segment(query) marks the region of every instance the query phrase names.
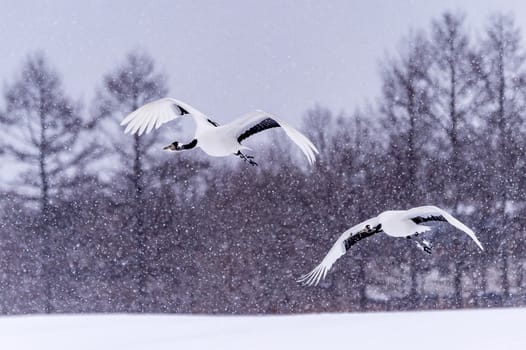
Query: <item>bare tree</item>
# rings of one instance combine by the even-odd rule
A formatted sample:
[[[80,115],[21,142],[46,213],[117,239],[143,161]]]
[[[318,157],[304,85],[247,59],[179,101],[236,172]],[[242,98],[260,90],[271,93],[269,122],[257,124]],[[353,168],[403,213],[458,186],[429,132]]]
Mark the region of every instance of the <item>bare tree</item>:
[[[18,194],[23,196],[30,202],[38,202],[39,206],[41,225],[37,228],[43,245],[43,277],[46,291],[50,293],[52,288],[51,253],[52,230],[54,223],[52,205],[52,200],[57,193],[71,188],[76,175],[81,174],[95,155],[97,148],[94,142],[87,142],[82,133],[87,127],[87,123],[80,117],[78,104],[64,94],[59,75],[50,67],[43,53],[36,53],[27,57],[18,78],[6,87],[4,95],[6,104],[3,120],[2,137],[2,149],[10,156],[12,161],[19,163],[22,169],[12,184]],[[48,294],[46,312],[52,311],[51,294]]]
[[[78,104],[64,94],[59,76],[50,66],[42,52],[28,56],[18,79],[6,86],[5,93],[6,107],[3,120],[2,143],[3,151],[14,160],[27,166],[27,170],[22,172],[22,181],[13,182],[20,194],[27,194],[26,198],[38,201],[42,215],[46,220],[49,219],[51,198],[60,190],[58,183],[65,178],[72,178],[71,174],[81,174],[95,155],[97,148],[95,142],[86,142],[81,133],[86,130],[89,123],[81,118]],[[60,184],[67,184],[69,180]]]
[[[450,204],[456,212],[461,199],[469,206],[468,198],[465,193],[473,193],[468,190],[473,167],[472,153],[468,153],[470,136],[474,133],[474,88],[476,77],[473,70],[474,53],[467,34],[464,28],[464,15],[446,12],[437,20],[433,21],[432,25],[431,50],[433,54],[433,63],[430,75],[434,92],[431,106],[435,123],[439,128],[434,129],[435,135],[430,141],[435,144],[435,154],[438,159],[435,166],[429,169],[440,177],[440,185],[446,198],[441,201],[445,204]],[[453,279],[455,292],[454,297],[456,307],[462,307],[462,279],[463,263],[466,258],[465,250],[458,249],[459,245],[457,235],[447,248],[457,257]]]
[[[523,164],[524,150],[523,116],[526,109],[526,101],[524,91],[526,87],[526,72],[524,68],[524,51],[522,47],[520,31],[515,25],[513,17],[500,14],[491,16],[486,30],[485,36],[481,44],[477,69],[479,83],[477,91],[479,111],[485,121],[482,137],[486,145],[493,152],[484,152],[487,158],[485,170],[489,172],[487,177],[490,185],[487,190],[494,206],[489,210],[499,215],[490,231],[498,241],[503,241],[507,232],[505,228],[509,213],[508,208],[510,203],[518,199],[524,200],[524,193],[519,186],[522,182],[524,166]],[[509,296],[509,268],[510,258],[506,247],[492,253],[501,255],[501,261],[503,272],[503,289],[505,298]]]
[[[165,96],[168,90],[163,76],[157,72],[153,59],[146,54],[129,53],[122,65],[104,77],[102,88],[97,93],[94,113],[101,122],[101,129],[107,136],[110,143],[107,147],[117,153],[123,171],[119,174],[128,181],[121,182],[118,187],[130,195],[123,197],[123,201],[128,205],[134,220],[130,222],[128,229],[132,231],[136,240],[137,260],[135,273],[138,286],[138,310],[143,311],[146,294],[146,281],[148,273],[146,262],[146,254],[147,240],[144,226],[145,218],[145,210],[148,205],[145,200],[145,193],[147,186],[146,176],[154,161],[153,150],[157,151],[161,148],[158,143],[158,139],[151,135],[133,136],[124,135],[119,125],[120,120],[126,115],[149,101]]]
[[[389,177],[389,182],[392,197],[391,202],[399,206],[411,206],[420,205],[427,185],[425,181],[420,181],[424,161],[430,133],[431,115],[430,109],[432,94],[429,70],[431,59],[430,47],[428,41],[423,33],[419,32],[411,35],[404,43],[398,59],[390,59],[384,66],[382,79],[383,83],[380,101],[380,110],[385,134],[389,132],[388,159],[388,165],[385,176]],[[411,280],[410,295],[413,302],[418,304],[419,294],[419,268],[422,264],[416,260],[422,258],[412,249],[409,258],[411,262]]]
[[[383,118],[385,132],[390,133],[389,153],[394,160],[393,167],[397,172],[392,175],[393,185],[400,189],[400,199],[406,204],[414,204],[420,201],[423,184],[418,182],[418,177],[424,155],[424,148],[430,122],[430,100],[432,96],[429,72],[431,54],[429,44],[423,33],[419,32],[406,39],[399,58],[388,60],[384,66],[382,80],[383,80],[382,95],[380,101],[380,111]]]
[[[486,144],[496,151],[492,153],[493,159],[489,160],[495,164],[491,169],[494,187],[489,190],[498,197],[493,198],[500,202],[498,206],[500,213],[505,214],[507,201],[515,199],[514,197],[522,192],[517,187],[517,177],[523,177],[516,165],[520,163],[521,158],[523,114],[526,106],[523,89],[526,85],[526,77],[524,67],[524,52],[522,48],[520,31],[515,25],[513,17],[499,14],[491,16],[481,45],[477,67],[479,82],[476,93],[479,98],[476,102],[479,107],[479,113],[483,116],[486,123],[484,137]],[[515,169],[519,171],[519,174],[515,173]]]
[[[444,175],[448,181],[448,190],[445,194],[451,198],[450,202],[455,210],[458,206],[462,187],[456,187],[468,179],[461,176],[464,172],[461,164],[462,153],[465,149],[468,137],[474,130],[473,114],[474,110],[473,101],[473,89],[476,79],[473,69],[474,52],[464,26],[464,18],[462,14],[446,12],[437,20],[433,21],[432,26],[431,48],[433,63],[430,75],[434,92],[431,107],[438,131],[442,133],[433,138],[438,140],[444,135],[446,143],[445,148],[439,142],[436,147],[437,153],[441,152],[441,148],[448,149],[446,154],[447,159],[443,167],[447,171]]]

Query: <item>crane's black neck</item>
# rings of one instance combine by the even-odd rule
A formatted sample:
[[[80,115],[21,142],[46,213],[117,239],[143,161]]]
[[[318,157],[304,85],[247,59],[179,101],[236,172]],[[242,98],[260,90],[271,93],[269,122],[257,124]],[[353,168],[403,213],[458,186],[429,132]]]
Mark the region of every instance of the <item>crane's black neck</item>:
[[[197,144],[197,139],[193,139],[190,143],[180,146],[181,148],[185,150],[194,148]]]
[[[197,144],[197,139],[195,139],[190,142],[191,143],[181,145],[176,141],[171,144],[170,149],[178,151],[186,150],[194,148]],[[174,147],[171,147],[172,146]]]

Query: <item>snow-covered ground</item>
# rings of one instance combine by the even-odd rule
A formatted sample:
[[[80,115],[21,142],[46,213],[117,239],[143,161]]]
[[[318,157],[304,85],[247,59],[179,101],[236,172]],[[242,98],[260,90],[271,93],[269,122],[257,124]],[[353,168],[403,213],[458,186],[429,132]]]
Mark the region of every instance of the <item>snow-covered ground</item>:
[[[165,315],[85,315],[0,317],[0,349],[10,350],[109,349],[113,350],[201,349],[314,349],[320,350],[335,349],[417,349],[422,350],[439,349],[443,350],[464,349],[526,349],[526,309],[499,310],[348,314],[328,314],[289,316],[191,316]]]

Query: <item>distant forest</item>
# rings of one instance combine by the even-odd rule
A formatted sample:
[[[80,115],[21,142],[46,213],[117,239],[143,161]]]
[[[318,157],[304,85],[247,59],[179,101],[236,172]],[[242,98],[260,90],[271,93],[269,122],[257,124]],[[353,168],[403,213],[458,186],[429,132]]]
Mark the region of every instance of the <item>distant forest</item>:
[[[278,313],[431,309],[515,306],[526,306],[525,276],[526,220],[526,55],[520,29],[510,15],[492,14],[481,31],[468,32],[463,13],[445,13],[433,20],[428,28],[411,31],[380,67],[382,86],[377,97],[367,106],[357,106],[355,112],[336,114],[325,106],[308,106],[299,127],[321,151],[315,166],[309,167],[304,158],[288,151],[296,148],[275,129],[268,132],[267,145],[252,152],[260,166],[252,167],[238,159],[212,159],[195,150],[187,153],[169,153],[160,149],[181,134],[175,125],[141,137],[125,135],[119,123],[124,116],[148,101],[170,95],[166,80],[147,53],[131,52],[100,80],[93,101],[80,101],[65,92],[61,77],[42,51],[28,54],[14,79],[5,82],[0,104],[0,159],[13,175],[0,184],[0,314],[67,312]],[[475,230],[486,250],[482,253],[466,234],[440,223],[431,237],[434,246],[432,256],[418,251],[410,241],[378,235],[358,243],[342,258],[318,287],[303,287],[294,281],[317,265],[340,234],[346,229],[387,209],[403,209],[426,204],[440,205]]]

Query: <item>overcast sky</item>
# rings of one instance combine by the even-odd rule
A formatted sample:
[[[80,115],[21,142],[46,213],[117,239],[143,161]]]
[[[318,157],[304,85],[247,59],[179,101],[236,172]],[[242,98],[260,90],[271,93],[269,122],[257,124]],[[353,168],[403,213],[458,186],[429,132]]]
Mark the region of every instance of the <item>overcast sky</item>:
[[[378,63],[389,52],[393,52],[402,38],[412,28],[428,28],[430,21],[446,10],[462,10],[467,14],[468,26],[473,31],[482,27],[487,15],[495,11],[514,13],[518,24],[526,23],[526,1],[472,0],[436,0],[290,1],[276,0],[254,1],[128,1],[68,1],[12,1],[0,0],[0,31],[2,38],[0,49],[0,81],[12,81],[26,55],[38,49],[44,50],[52,63],[62,75],[67,91],[88,103],[103,75],[114,68],[132,49],[141,49],[153,55],[160,69],[167,74],[172,96],[183,100],[222,122],[255,108],[268,110],[283,118],[297,120],[306,109],[318,103],[337,111],[350,111],[378,95],[379,87]]]

